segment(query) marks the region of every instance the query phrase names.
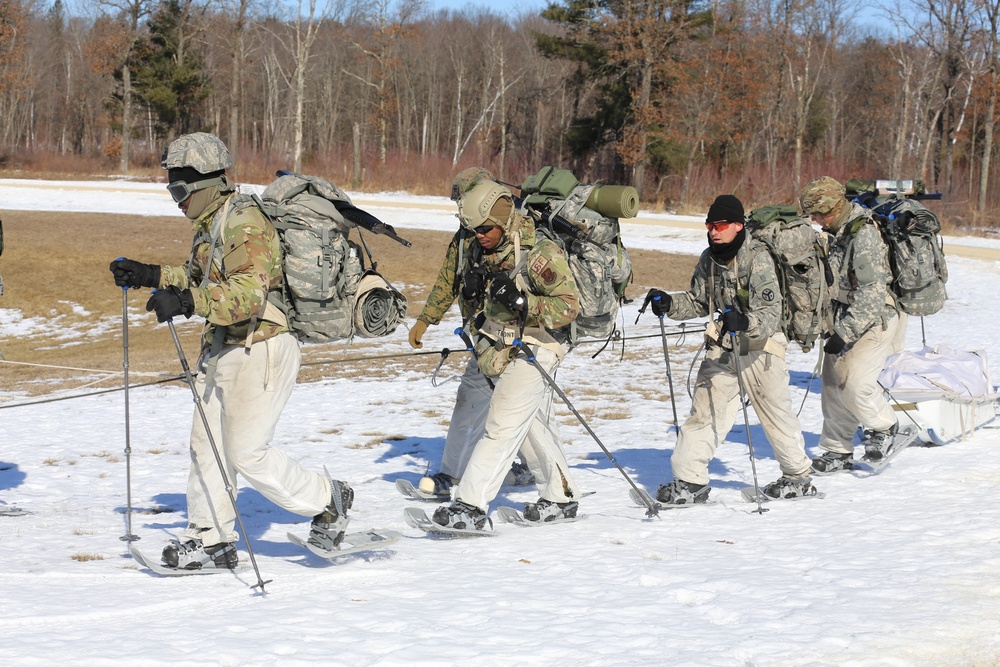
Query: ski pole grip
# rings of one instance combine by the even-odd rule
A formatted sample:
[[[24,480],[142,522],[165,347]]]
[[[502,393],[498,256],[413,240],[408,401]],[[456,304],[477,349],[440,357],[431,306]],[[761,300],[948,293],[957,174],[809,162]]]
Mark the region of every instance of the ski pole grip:
[[[123,291],[127,292],[129,288],[126,284],[122,286]],[[125,256],[120,256],[114,261],[120,261],[126,258],[123,257]]]

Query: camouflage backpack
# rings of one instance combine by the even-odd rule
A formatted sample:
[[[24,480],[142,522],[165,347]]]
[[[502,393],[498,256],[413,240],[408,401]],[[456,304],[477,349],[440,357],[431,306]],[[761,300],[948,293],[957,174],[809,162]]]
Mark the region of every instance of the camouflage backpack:
[[[631,186],[605,186],[582,184],[568,170],[545,166],[540,172],[527,178],[520,188],[522,197],[517,202],[519,212],[535,220],[537,232],[555,241],[564,251],[580,292],[581,311],[571,326],[570,338],[574,344],[579,337],[609,338],[615,330],[617,314],[627,285],[632,275],[631,260],[621,240],[619,217],[634,217],[637,212],[638,194]]]
[[[936,216],[919,201],[890,195],[883,197],[867,198],[867,202],[888,246],[892,281],[891,288],[901,309],[908,314],[916,316],[926,316],[934,314],[941,310],[947,297],[946,286],[948,272],[943,249],[943,241],[940,235],[941,225]]]
[[[767,247],[774,260],[782,294],[782,328],[789,341],[798,343],[806,353],[829,331],[832,324],[832,310],[830,292],[834,279],[820,235],[811,225],[808,218],[801,217],[795,206],[773,205],[754,209],[747,218],[747,232]]]
[[[349,231],[358,224],[357,214],[368,215],[353,207],[348,196],[333,184],[322,178],[279,171],[280,177],[270,184],[255,201],[277,230],[281,240],[283,273],[285,278],[284,294],[270,294],[268,299],[285,313],[291,330],[300,339],[309,342],[325,342],[352,338],[355,334],[365,337],[384,336],[394,331],[405,315],[406,299],[373,269],[365,270],[360,247],[348,239]]]

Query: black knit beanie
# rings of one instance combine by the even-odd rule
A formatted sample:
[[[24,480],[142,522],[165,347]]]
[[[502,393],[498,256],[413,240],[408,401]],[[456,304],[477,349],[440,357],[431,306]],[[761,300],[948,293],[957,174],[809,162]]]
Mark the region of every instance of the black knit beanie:
[[[732,195],[725,194],[717,197],[709,209],[706,221],[707,223],[723,221],[734,222],[744,222],[745,215],[743,206],[739,199]]]

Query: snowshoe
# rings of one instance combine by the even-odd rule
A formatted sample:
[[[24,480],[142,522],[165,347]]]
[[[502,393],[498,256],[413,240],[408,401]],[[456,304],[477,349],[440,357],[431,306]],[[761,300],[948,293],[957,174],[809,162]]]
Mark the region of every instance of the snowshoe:
[[[172,540],[162,551],[161,558],[164,565],[170,568],[181,570],[197,570],[205,568],[224,569],[235,569],[238,564],[238,554],[233,543],[222,543],[205,547],[200,539],[190,539],[185,541]]]
[[[659,486],[656,493],[656,500],[665,505],[677,505],[704,504],[707,500],[712,487],[706,484],[702,485],[685,482],[681,480],[675,480],[667,484]]]
[[[468,530],[484,530],[487,522],[487,515],[477,507],[459,501],[451,505],[439,507],[434,513],[432,517],[433,522],[445,527]]]
[[[862,444],[866,450],[862,461],[876,463],[882,460],[889,452],[892,447],[898,431],[898,424],[894,424],[889,430],[879,431],[864,428],[862,436]]]
[[[576,518],[579,506],[578,502],[572,501],[563,503],[559,503],[541,498],[537,503],[526,503],[523,510],[522,515],[526,521],[539,523],[565,520]]]
[[[830,474],[842,470],[851,470],[854,466],[855,461],[853,459],[852,454],[843,454],[827,451],[819,457],[812,460],[811,468],[813,473],[820,474]]]
[[[812,496],[817,494],[817,490],[813,485],[809,477],[801,478],[782,476],[777,480],[766,485],[762,490],[765,496],[775,499],[788,499],[800,497]]]
[[[353,489],[345,482],[331,479],[331,502],[322,512],[313,518],[308,539],[308,543],[324,551],[330,552],[336,550],[343,538],[349,519],[346,512],[352,507],[354,496]]]

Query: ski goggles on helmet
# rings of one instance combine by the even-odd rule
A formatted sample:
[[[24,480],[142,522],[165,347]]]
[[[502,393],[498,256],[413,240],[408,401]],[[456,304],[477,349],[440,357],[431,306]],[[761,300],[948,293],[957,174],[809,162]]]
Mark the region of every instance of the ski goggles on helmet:
[[[187,199],[190,195],[196,191],[209,188],[215,185],[221,185],[225,183],[224,177],[216,177],[210,179],[189,183],[182,181],[175,181],[168,184],[167,189],[172,198],[176,203],[180,203]]]

